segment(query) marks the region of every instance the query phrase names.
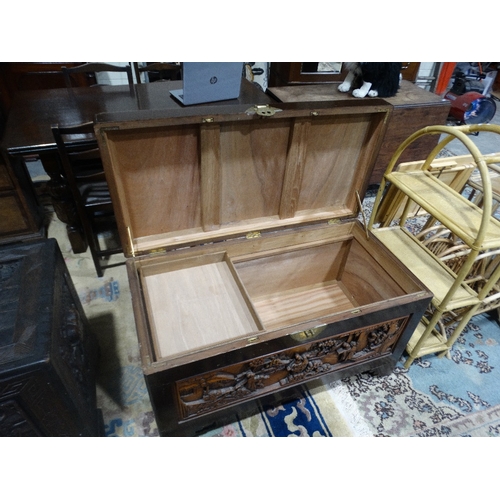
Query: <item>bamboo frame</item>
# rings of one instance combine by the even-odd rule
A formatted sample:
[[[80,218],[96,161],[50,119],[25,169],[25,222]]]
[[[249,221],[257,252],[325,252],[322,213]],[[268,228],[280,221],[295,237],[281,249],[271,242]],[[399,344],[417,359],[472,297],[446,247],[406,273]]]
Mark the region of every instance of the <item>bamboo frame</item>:
[[[500,248],[500,226],[496,227],[497,222],[491,217],[492,205],[492,188],[487,166],[500,160],[500,154],[484,156],[467,134],[479,132],[489,132],[500,134],[500,126],[488,124],[458,126],[435,126],[427,127],[416,132],[409,137],[399,146],[388,165],[376,197],[368,228],[376,233],[374,226],[388,184],[404,192],[408,197],[399,221],[400,231],[404,228],[412,203],[420,205],[428,212],[433,220],[437,220],[454,233],[458,233],[467,245],[469,251],[462,251],[463,261],[455,276],[450,268],[450,275],[454,278],[446,296],[440,300],[433,299],[434,313],[422,322],[407,346],[408,358],[405,364],[405,369],[409,367],[416,358],[434,352],[439,353],[441,357],[447,353],[472,317],[481,307],[484,301],[495,300],[487,297],[500,278],[500,264],[476,294],[474,302],[465,307],[456,303],[456,309],[460,311],[454,320],[459,322],[452,334],[448,339],[444,331],[438,332],[436,328],[445,314],[453,313],[455,309],[453,299],[458,289],[463,287],[472,268],[483,251]],[[459,193],[430,175],[429,171],[439,152],[454,139],[459,139],[469,151],[479,171],[483,188],[482,209],[467,200]],[[430,134],[446,135],[430,153],[418,173],[393,172],[400,156],[409,145],[421,137]],[[461,221],[449,216],[445,211],[454,203],[474,214],[478,222],[475,235],[470,233],[461,225]],[[423,283],[432,291],[433,287],[433,276],[429,276]],[[426,186],[429,186],[428,196],[431,192],[435,195],[430,202],[426,196]],[[396,254],[405,252],[404,244],[398,249],[391,248]],[[418,182],[412,182],[411,175],[419,176]],[[413,241],[418,245],[418,240],[405,239],[406,242]],[[384,226],[388,226],[391,221],[384,221]],[[434,255],[437,262],[440,256]],[[391,214],[395,215],[397,211],[393,210]]]

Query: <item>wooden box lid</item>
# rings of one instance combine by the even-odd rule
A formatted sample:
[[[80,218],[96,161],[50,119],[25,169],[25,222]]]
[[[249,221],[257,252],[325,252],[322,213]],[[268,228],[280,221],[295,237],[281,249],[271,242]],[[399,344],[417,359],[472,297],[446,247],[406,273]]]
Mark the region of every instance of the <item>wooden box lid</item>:
[[[129,256],[237,237],[253,232],[351,217],[358,213],[357,192],[362,200],[382,140],[391,106],[381,100],[278,104],[274,107],[218,106],[167,111],[102,114],[97,116],[95,128],[112,197],[125,254]]]

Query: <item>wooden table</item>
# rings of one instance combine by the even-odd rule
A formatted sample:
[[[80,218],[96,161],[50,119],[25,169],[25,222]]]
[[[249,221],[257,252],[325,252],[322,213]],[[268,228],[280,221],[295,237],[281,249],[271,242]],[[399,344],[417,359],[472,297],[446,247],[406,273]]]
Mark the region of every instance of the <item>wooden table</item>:
[[[389,161],[399,145],[414,132],[426,126],[433,125],[445,125],[451,103],[432,93],[427,91],[408,81],[402,79],[399,91],[394,97],[382,99],[393,106],[393,110],[387,130],[370,178],[369,184],[378,184],[381,180]],[[267,92],[281,102],[299,102],[331,100],[336,101],[359,99],[338,91],[338,83],[331,84],[303,85],[276,87],[270,87]],[[415,142],[407,148],[400,158],[401,162],[425,159],[429,153],[439,140],[439,135],[425,137]]]
[[[38,155],[49,178],[48,188],[56,213],[61,220],[67,224],[70,241],[74,252],[79,253],[86,250],[87,245],[79,228],[75,207],[58,162],[57,150],[50,126],[54,124],[70,125],[94,120],[96,114],[103,112],[123,113],[144,110],[153,112],[164,110],[182,109],[184,107],[171,97],[169,91],[182,87],[182,81],[167,81],[133,85],[132,89],[129,85],[82,87],[68,89],[64,88],[18,92],[13,100],[0,147],[5,156],[10,162],[22,161],[25,156]],[[273,103],[272,99],[246,79],[242,79],[240,98],[202,105],[206,106]]]

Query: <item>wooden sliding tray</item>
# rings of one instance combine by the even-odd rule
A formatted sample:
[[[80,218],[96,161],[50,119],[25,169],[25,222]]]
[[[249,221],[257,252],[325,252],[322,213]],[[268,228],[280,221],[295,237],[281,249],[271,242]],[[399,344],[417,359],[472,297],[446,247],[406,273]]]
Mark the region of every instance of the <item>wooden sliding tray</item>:
[[[271,107],[205,107],[201,116],[191,109],[163,114],[98,115],[96,129],[127,260],[143,369],[161,435],[193,434],[210,424],[220,425],[230,413],[244,415],[254,400],[283,399],[298,385],[322,376],[338,378],[370,369],[385,374],[393,369],[432,296],[425,288],[357,219],[359,202],[363,197],[391,108],[382,101],[372,100],[366,102],[287,104]]]

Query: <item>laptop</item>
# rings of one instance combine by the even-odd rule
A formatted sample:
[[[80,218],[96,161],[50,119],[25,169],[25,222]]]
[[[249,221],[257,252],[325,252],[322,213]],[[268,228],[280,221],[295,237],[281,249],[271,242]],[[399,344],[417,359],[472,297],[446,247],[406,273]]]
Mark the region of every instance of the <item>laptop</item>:
[[[214,62],[205,63],[199,62],[185,62],[183,65],[183,88],[170,91],[171,95],[184,105],[191,105],[238,98],[240,93],[241,79],[242,79],[243,63],[225,62],[214,63]]]

